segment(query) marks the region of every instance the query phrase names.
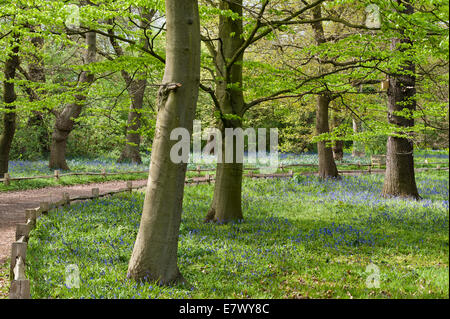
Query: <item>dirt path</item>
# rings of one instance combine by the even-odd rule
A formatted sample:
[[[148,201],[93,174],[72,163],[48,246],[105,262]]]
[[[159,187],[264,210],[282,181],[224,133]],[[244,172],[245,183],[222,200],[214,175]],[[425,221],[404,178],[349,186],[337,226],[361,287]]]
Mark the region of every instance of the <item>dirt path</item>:
[[[126,181],[111,181],[113,182],[95,183],[80,185],[52,187],[20,191],[0,192],[0,265],[3,264],[10,255],[11,243],[15,241],[15,224],[25,222],[25,209],[38,207],[40,202],[56,202],[62,199],[62,193],[68,192],[71,197],[86,195],[91,195],[91,188],[99,188],[100,194],[117,189],[126,187]],[[147,180],[133,180],[133,186],[141,186],[146,184]]]

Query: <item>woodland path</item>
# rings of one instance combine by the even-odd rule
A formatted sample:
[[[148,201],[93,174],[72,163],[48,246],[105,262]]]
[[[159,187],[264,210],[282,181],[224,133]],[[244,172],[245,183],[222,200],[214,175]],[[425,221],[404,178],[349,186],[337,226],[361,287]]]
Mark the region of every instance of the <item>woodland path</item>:
[[[113,181],[101,183],[93,183],[81,185],[50,187],[35,189],[16,191],[0,192],[0,265],[4,263],[10,255],[11,245],[15,240],[15,224],[26,222],[25,217],[25,209],[38,207],[41,202],[47,202],[52,203],[61,200],[63,192],[69,193],[70,197],[90,195],[92,188],[99,188],[100,194],[126,187],[126,181]],[[133,181],[133,186],[142,186],[147,183],[147,179],[142,180],[137,180]]]

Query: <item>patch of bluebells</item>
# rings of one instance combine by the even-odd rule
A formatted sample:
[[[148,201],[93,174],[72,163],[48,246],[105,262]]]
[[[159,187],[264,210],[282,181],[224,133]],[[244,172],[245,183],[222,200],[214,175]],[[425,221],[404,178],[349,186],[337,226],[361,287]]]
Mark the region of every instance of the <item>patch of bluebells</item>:
[[[295,179],[265,180],[244,180],[243,201],[245,221],[219,226],[209,223],[203,224],[202,218],[210,206],[212,186],[202,185],[186,187],[179,240],[178,263],[183,274],[201,273],[208,282],[231,283],[237,291],[242,291],[257,282],[272,282],[278,274],[298,266],[307,267],[304,250],[341,255],[357,254],[363,251],[370,254],[381,247],[418,250],[424,247],[425,234],[432,232],[448,233],[448,178],[441,180],[421,176],[417,178],[419,190],[424,199],[419,201],[381,198],[382,175],[346,176],[339,180],[320,181],[314,176],[301,176]],[[144,193],[132,193],[75,204],[66,209],[57,210],[41,220],[30,242],[31,277],[39,282],[40,296],[53,295],[55,290],[60,289],[65,296],[78,293],[77,297],[90,298],[188,298],[192,292],[172,287],[163,289],[149,283],[138,284],[125,278],[128,261],[131,254],[141,218]],[[72,262],[80,267],[82,292],[76,291],[67,292],[67,287],[62,288],[64,280],[64,267]],[[307,217],[310,211],[303,211],[303,205],[325,208],[326,218]],[[404,231],[417,234],[414,238],[394,236],[385,229]],[[294,212],[299,216],[286,215],[284,210]]]
[[[96,159],[92,160],[82,159],[70,159],[66,161],[72,172],[100,172],[103,168],[108,172],[142,171],[147,170],[149,165],[126,163],[117,163],[116,161],[107,159]],[[35,161],[15,160],[9,161],[9,171],[11,176],[16,177],[44,175],[52,175],[54,171],[48,168],[48,161],[44,160]]]

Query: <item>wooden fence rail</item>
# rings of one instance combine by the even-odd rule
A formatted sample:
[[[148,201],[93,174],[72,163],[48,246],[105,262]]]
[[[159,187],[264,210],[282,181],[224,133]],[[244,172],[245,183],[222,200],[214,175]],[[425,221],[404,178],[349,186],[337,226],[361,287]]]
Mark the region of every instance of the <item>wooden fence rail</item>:
[[[80,172],[60,173],[59,170],[55,170],[53,175],[32,176],[24,177],[11,177],[9,173],[5,173],[3,178],[0,178],[0,182],[3,182],[5,186],[10,185],[11,181],[16,181],[38,179],[52,179],[50,178],[58,179],[65,176],[103,176],[103,177],[116,175],[129,174],[147,174],[149,170],[136,171],[108,172],[104,169],[100,172]],[[353,163],[337,163],[338,166],[347,166],[368,167],[371,171],[376,165],[379,169],[385,162],[380,162],[378,158],[369,164]],[[281,164],[277,167],[282,171],[285,169],[293,167],[318,167],[318,164]],[[215,171],[217,168],[202,168],[198,166],[194,169],[189,169],[186,171],[197,172],[200,176],[201,172],[208,172]],[[450,164],[447,162],[426,162],[423,164],[430,165],[437,165],[438,170],[442,164]],[[258,167],[244,167],[243,170],[248,171],[258,170],[262,168]]]

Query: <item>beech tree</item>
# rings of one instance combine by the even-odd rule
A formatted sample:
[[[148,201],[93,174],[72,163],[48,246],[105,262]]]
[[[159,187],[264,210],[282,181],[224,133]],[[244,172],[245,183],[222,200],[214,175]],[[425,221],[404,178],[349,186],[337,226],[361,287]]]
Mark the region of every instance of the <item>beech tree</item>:
[[[86,90],[94,80],[94,74],[87,70],[81,72],[77,85],[79,90],[74,97],[74,102],[65,106],[62,111],[55,111],[56,116],[54,130],[52,136],[52,141],[50,149],[49,167],[55,169],[61,169],[68,170],[69,168],[66,161],[66,152],[67,142],[69,135],[74,128],[75,120],[79,116],[86,101]],[[86,33],[86,42],[87,48],[85,52],[84,64],[88,65],[95,61],[96,53],[96,33],[91,31]]]
[[[208,69],[213,74],[215,90],[201,83],[201,88],[211,95],[215,108],[219,115],[219,129],[223,135],[226,129],[238,129],[242,128],[243,117],[249,109],[264,102],[280,98],[283,94],[293,92],[289,89],[266,93],[250,101],[245,101],[243,89],[243,70],[244,54],[249,47],[295,19],[300,19],[295,23],[304,23],[311,20],[301,16],[324,1],[318,0],[311,3],[306,3],[299,9],[286,12],[283,7],[279,8],[276,3],[268,10],[272,3],[268,0],[263,1],[257,6],[257,10],[251,10],[244,5],[242,0],[227,1],[221,0],[216,7],[220,10],[217,35],[216,40],[207,34],[202,37],[213,61],[214,71]],[[225,163],[225,152],[223,148],[221,162],[216,165],[216,177],[214,193],[211,205],[205,217],[204,222],[211,221],[221,223],[243,219],[241,200],[242,194],[242,179],[243,165],[236,160],[236,155],[232,163]],[[248,32],[244,32],[243,24],[244,18],[244,10],[249,11],[252,22],[247,26]],[[235,155],[236,153],[236,141],[234,138],[231,146]],[[209,5],[215,5],[215,2],[208,1]],[[267,15],[267,11],[273,13]],[[225,148],[225,142],[221,146]]]
[[[390,135],[387,142],[386,167],[385,179],[382,192],[384,196],[398,196],[420,198],[415,180],[413,149],[414,149],[412,139]],[[400,128],[409,128],[414,126],[414,119],[410,116],[401,116],[399,112],[410,114],[416,110],[416,98],[415,63],[410,59],[406,57],[397,70],[393,70],[389,78],[388,99],[388,122]],[[411,50],[414,45],[413,41],[404,34],[404,30],[400,29],[400,33],[404,37],[392,39],[391,45],[391,49],[403,52]],[[414,11],[413,6],[407,1],[396,0],[398,4],[404,6],[404,9],[399,8],[400,14],[411,15]]]
[[[200,78],[200,26],[197,0],[166,0],[166,63],[162,85],[158,92],[158,112],[156,126],[156,130],[151,157],[149,176],[141,221],[128,269],[128,276],[136,280],[154,280],[162,284],[184,281],[177,265],[177,250],[187,163],[174,163],[170,157],[170,151],[175,142],[171,138],[171,131],[176,128],[184,128],[191,134],[196,108]]]
[[[18,33],[14,33],[10,38],[10,48],[5,62],[4,69],[3,94],[3,103],[6,110],[3,115],[3,132],[0,136],[0,177],[2,177],[8,172],[9,154],[13,140],[16,128],[16,123],[15,102],[17,97],[14,80],[16,75],[17,68],[19,67],[19,45],[20,39]]]

